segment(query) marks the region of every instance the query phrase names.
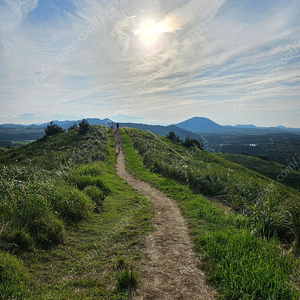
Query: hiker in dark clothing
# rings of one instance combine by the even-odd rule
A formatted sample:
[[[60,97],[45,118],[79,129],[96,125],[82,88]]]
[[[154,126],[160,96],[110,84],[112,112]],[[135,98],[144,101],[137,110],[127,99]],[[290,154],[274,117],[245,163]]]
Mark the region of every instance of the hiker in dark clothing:
[[[119,123],[117,123],[117,132],[119,128]]]

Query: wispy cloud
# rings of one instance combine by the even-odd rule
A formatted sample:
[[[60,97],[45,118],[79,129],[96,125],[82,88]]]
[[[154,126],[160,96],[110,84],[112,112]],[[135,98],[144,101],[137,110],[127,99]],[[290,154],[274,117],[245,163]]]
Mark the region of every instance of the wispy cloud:
[[[197,0],[142,1],[132,0],[119,0],[107,1],[89,0],[73,1],[69,7],[57,0],[52,0],[51,12],[45,1],[5,0],[0,5],[0,62],[0,111],[6,118],[0,116],[0,123],[8,120],[21,120],[22,114],[29,113],[40,118],[47,118],[55,114],[94,117],[104,117],[116,115],[126,106],[126,114],[162,123],[170,123],[196,114],[209,117],[220,123],[255,123],[251,118],[257,120],[257,125],[277,125],[265,123],[274,121],[272,111],[282,108],[291,111],[299,110],[300,59],[298,53],[266,80],[265,78],[290,51],[300,51],[300,26],[299,19],[300,5],[297,0],[277,1]],[[233,108],[245,95],[262,82],[263,86],[237,114]],[[285,125],[295,125],[299,120],[286,113],[278,122]],[[259,108],[261,103],[269,103],[269,111]]]

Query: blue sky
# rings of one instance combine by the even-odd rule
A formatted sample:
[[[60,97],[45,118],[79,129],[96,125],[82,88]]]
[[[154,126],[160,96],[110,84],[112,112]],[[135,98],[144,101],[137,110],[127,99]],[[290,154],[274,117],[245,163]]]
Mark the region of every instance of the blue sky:
[[[178,0],[109,0],[1,0],[0,5],[0,123],[17,123],[26,124],[46,122],[55,119],[79,119],[85,117],[111,118],[117,120],[165,124],[176,123],[195,116],[207,117],[222,125],[253,124],[260,126],[274,126],[281,125],[300,128],[300,2],[296,0],[192,0],[188,1]]]

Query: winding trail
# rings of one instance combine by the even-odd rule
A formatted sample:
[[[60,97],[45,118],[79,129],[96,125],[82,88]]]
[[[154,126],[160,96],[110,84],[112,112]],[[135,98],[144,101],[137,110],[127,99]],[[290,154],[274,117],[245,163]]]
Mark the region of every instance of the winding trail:
[[[156,231],[146,237],[145,253],[148,258],[147,260],[142,260],[140,267],[142,271],[142,276],[143,285],[138,291],[139,296],[135,296],[134,300],[211,300],[216,298],[216,292],[206,285],[204,273],[198,268],[199,258],[193,250],[193,245],[188,233],[188,228],[187,223],[182,216],[176,203],[158,190],[152,187],[147,183],[134,178],[125,170],[125,162],[123,153],[120,151],[117,162],[117,174],[142,195],[146,197],[153,203],[155,210],[155,217],[153,221],[153,225]],[[119,137],[117,131],[116,141]]]

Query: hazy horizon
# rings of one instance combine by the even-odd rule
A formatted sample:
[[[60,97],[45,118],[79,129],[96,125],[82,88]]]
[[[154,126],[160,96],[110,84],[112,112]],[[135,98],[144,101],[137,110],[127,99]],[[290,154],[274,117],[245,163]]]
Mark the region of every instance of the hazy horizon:
[[[54,120],[76,120],[84,118],[114,118],[121,113],[127,116],[119,122],[129,122],[159,124],[173,124],[197,116],[206,117],[221,125],[252,124],[259,127],[275,127],[281,125],[288,127],[300,128],[300,19],[300,3],[296,0],[264,0],[186,0],[139,1],[135,0],[14,0],[5,0],[0,3],[0,124],[10,123],[19,124],[45,123]]]
[[[181,120],[171,123],[157,123],[149,121],[142,120],[139,118],[132,118],[129,116],[121,116],[120,118],[116,118],[116,119],[108,117],[102,118],[98,118],[102,120],[105,119],[110,119],[115,123],[141,123],[147,125],[155,125],[164,126],[175,125],[182,122],[190,119]],[[82,118],[78,119],[68,119],[54,120],[54,119],[39,123],[33,123],[29,122],[23,123],[0,123],[0,125],[12,124],[15,125],[25,125],[23,126],[32,125],[36,125],[47,124],[51,122],[51,121],[64,122],[76,122],[82,119]],[[291,127],[282,125],[283,124],[279,124],[275,126],[258,126],[254,124],[251,123],[247,124],[228,124],[230,123],[222,124],[218,123],[211,119],[210,120],[222,126],[249,126],[253,125],[257,127],[278,127],[283,126],[288,128],[292,128]],[[88,118],[83,117],[86,119],[98,119],[96,118],[92,118],[86,117]],[[293,127],[295,128],[299,128],[300,130],[300,127]],[[197,117],[198,116],[195,116],[191,118]]]

